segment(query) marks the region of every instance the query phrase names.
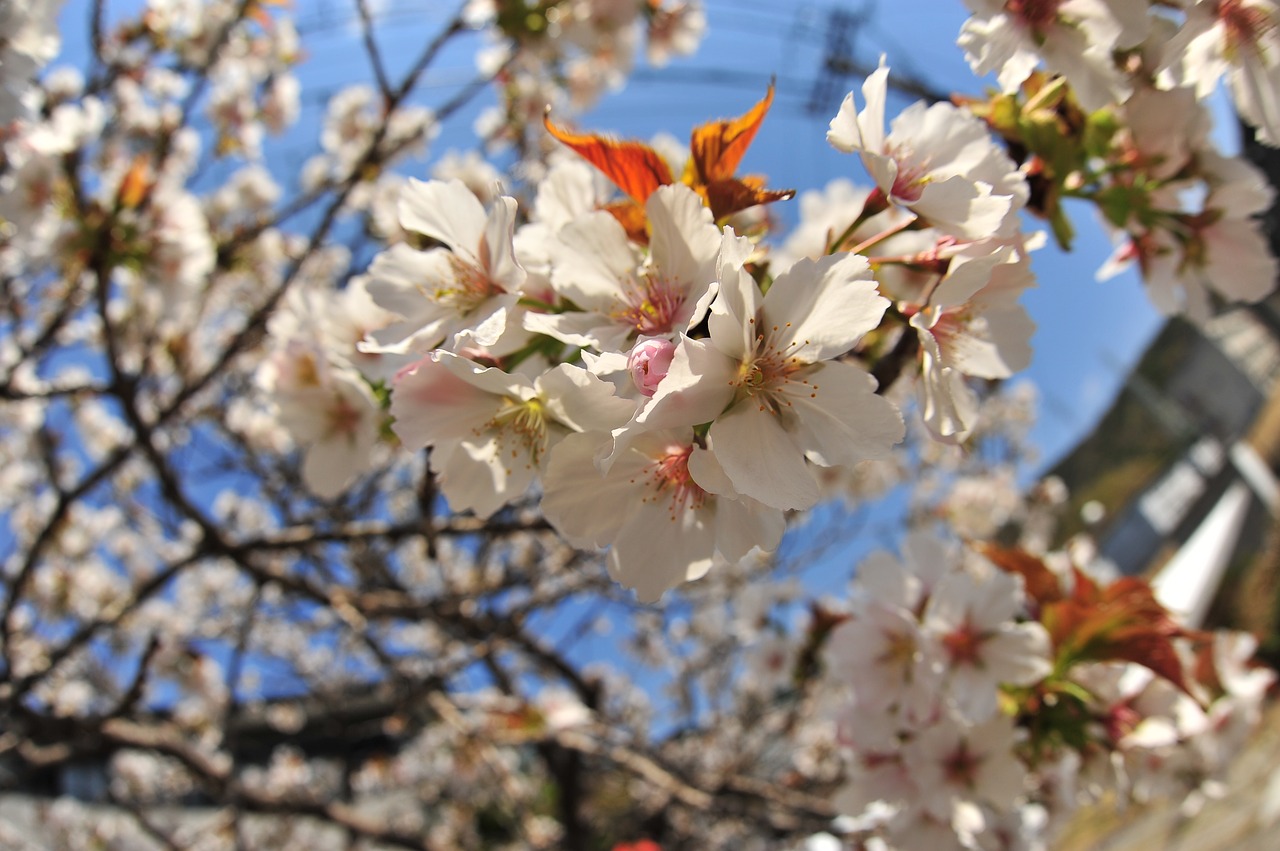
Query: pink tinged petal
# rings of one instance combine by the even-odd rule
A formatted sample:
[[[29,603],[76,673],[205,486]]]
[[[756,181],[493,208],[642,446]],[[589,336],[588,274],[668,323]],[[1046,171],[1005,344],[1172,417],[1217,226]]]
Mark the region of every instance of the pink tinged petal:
[[[482,263],[477,253],[486,229],[486,216],[483,206],[473,193],[459,180],[425,182],[412,178],[401,194],[399,204],[399,217],[401,226],[408,230],[436,239],[473,264],[478,266]]]
[[[602,476],[595,466],[594,457],[608,437],[598,433],[570,434],[551,450],[545,475],[541,507],[545,516],[570,543],[577,547],[608,546],[639,503],[635,498],[635,487],[632,481],[650,461],[638,452],[626,453],[619,458],[608,476]]]
[[[787,395],[795,425],[797,442],[815,462],[825,466],[850,466],[864,460],[891,458],[892,447],[903,439],[905,428],[901,414],[889,401],[875,393],[875,380],[859,367],[841,362],[824,362],[807,373],[809,387]]]
[[[393,429],[407,449],[414,450],[443,441],[468,436],[490,419],[501,403],[501,399],[461,377],[429,355],[397,375],[392,387],[391,413],[394,418]]]
[[[517,203],[514,198],[503,196],[496,199],[487,219],[483,236],[478,248],[481,267],[495,286],[509,293],[518,293],[526,279],[526,273],[514,256],[513,240]]]
[[[733,383],[738,366],[714,347],[702,341],[682,337],[665,377],[659,384],[653,396],[636,418],[636,424],[647,430],[693,426],[710,422],[722,413],[732,400],[734,392]]]
[[[608,431],[626,422],[634,414],[636,406],[632,400],[615,397],[614,386],[580,367],[568,364],[562,364],[544,373],[535,383],[538,396],[543,399],[547,409],[557,421],[576,431]]]
[[[818,260],[801,259],[775,280],[763,302],[760,318],[767,327],[778,326],[777,343],[779,349],[802,361],[811,363],[837,357],[852,348],[862,336],[878,326],[890,302],[877,292],[866,258],[845,253],[824,257]],[[757,329],[757,333],[769,333],[767,329]]]
[[[820,496],[818,485],[792,435],[785,430],[777,414],[747,399],[716,420],[709,433],[718,459],[737,492],[780,510],[804,509],[816,504]]]

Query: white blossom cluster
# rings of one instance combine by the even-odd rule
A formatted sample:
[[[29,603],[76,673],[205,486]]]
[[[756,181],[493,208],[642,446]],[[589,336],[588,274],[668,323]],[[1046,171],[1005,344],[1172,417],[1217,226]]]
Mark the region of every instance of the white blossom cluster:
[[[887,116],[889,70],[883,63],[830,119],[828,143],[862,162],[867,187],[842,178],[800,197],[800,224],[780,238],[767,205],[792,197],[739,168],[773,101],[773,87],[743,115],[694,127],[688,146],[628,141],[570,128],[571,114],[625,81],[643,45],[651,65],[695,50],[706,23],[699,3],[628,0],[470,1],[406,62],[388,61],[372,3],[350,4],[369,74],[330,96],[313,128],[304,117],[302,35],[271,0],[171,0],[87,5],[87,68],[57,67],[59,2],[0,2],[0,777],[64,793],[82,776],[96,804],[36,803],[37,829],[66,847],[319,848],[338,841],[372,847],[476,848],[644,847],[649,834],[701,849],[785,848],[822,829],[897,847],[986,847],[1013,836],[1031,844],[1085,798],[1207,793],[1256,722],[1272,676],[1252,666],[1253,640],[1238,634],[1154,636],[1161,658],[1073,657],[1071,631],[1043,616],[1055,604],[1088,623],[1087,585],[1067,567],[1035,590],[992,550],[911,531],[901,559],[881,553],[860,565],[850,600],[808,599],[849,564],[847,540],[896,528],[857,528],[861,510],[894,488],[912,488],[902,512],[974,543],[1016,534],[1026,559],[1046,565],[1062,483],[1018,486],[1034,404],[1026,385],[997,386],[1029,365],[1033,324],[1021,303],[1042,236],[1026,231],[1028,213],[1047,216],[1062,240],[1062,210],[1045,199],[1086,198],[1126,237],[1114,263],[1139,262],[1158,305],[1202,317],[1220,296],[1259,299],[1276,273],[1251,216],[1270,200],[1251,168],[1210,148],[1202,100],[1223,73],[1264,140],[1274,139],[1274,6],[1260,0],[1147,4],[1144,0],[977,3],[960,39],[979,72],[995,71],[1004,93],[983,104],[918,103]],[[445,50],[468,38],[484,42],[473,81],[440,99],[422,81]],[[446,122],[476,100],[485,103],[474,149],[424,158]],[[1046,709],[1048,698],[1074,700],[1073,728]],[[20,834],[2,803],[0,843]],[[506,171],[479,154],[509,145]]]
[[[951,546],[919,530],[905,538],[902,561],[885,552],[874,554],[859,565],[849,611],[827,639],[822,697],[845,768],[834,802],[862,837],[875,835],[891,848],[1042,847],[1079,807],[1111,795],[1143,802],[1166,796],[1190,806],[1212,795],[1226,767],[1244,744],[1240,732],[1256,723],[1274,672],[1243,666],[1257,645],[1248,634],[1221,632],[1207,640],[1179,639],[1180,672],[1191,685],[1176,683],[1137,662],[1085,661],[1064,664],[1019,576],[1004,572],[975,552]],[[1027,704],[1028,697],[1046,702],[1040,718]]]
[[[1014,3],[965,0],[972,13],[958,40],[976,74],[995,73],[1005,95],[1026,94],[1018,127],[990,115],[1001,132],[1025,142],[1043,159],[1033,167],[1064,170],[1055,176],[1061,197],[1082,197],[1096,203],[1116,236],[1117,252],[1098,274],[1104,278],[1136,262],[1157,308],[1202,322],[1214,312],[1214,299],[1258,301],[1272,290],[1278,270],[1254,216],[1270,206],[1273,195],[1260,171],[1241,160],[1222,156],[1209,137],[1212,121],[1205,101],[1224,75],[1238,111],[1266,145],[1280,144],[1280,114],[1274,110],[1280,83],[1280,8],[1271,0],[1200,0],[1165,4],[1138,0],[1032,0]],[[1062,146],[1052,130],[1062,120],[1088,122],[1095,139],[1074,152]],[[1068,241],[1070,228],[1054,222],[1060,241]],[[1060,199],[1051,198],[1046,211],[1055,216]],[[1039,68],[1059,77],[1044,78]]]
[[[432,446],[432,463],[451,506],[488,516],[540,479],[545,516],[575,545],[610,546],[610,573],[651,601],[679,581],[704,575],[716,559],[729,562],[778,546],[786,512],[813,507],[822,493],[814,468],[851,468],[865,460],[886,460],[903,435],[902,416],[851,354],[880,325],[892,298],[921,343],[921,411],[933,435],[958,442],[974,427],[978,401],[964,377],[1005,378],[1026,364],[1032,325],[1016,301],[1031,281],[1026,246],[1015,225],[1027,192],[1021,176],[976,119],[952,106],[914,107],[883,137],[886,68],[865,85],[869,107],[855,117],[847,101],[828,136],[838,148],[861,151],[873,176],[886,175],[844,238],[761,282],[750,274],[758,245],[715,219],[710,181],[704,199],[689,184],[667,180],[643,197],[643,233],[630,233],[620,217],[601,209],[598,186],[584,165],[563,161],[541,185],[527,224],[517,228],[515,199],[499,198],[488,212],[461,182],[411,182],[399,201],[399,226],[437,246],[423,252],[402,241],[377,257],[368,272],[373,302],[403,319],[373,333],[365,351],[428,354],[391,382],[393,426],[407,448]]]

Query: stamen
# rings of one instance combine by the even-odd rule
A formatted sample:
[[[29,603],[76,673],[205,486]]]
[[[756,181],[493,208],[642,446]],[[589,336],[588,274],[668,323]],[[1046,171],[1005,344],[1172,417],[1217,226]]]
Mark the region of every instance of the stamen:
[[[631,325],[640,336],[659,336],[670,333],[674,329],[687,301],[687,293],[680,281],[657,276],[655,270],[647,270],[640,278],[629,281],[626,286],[627,291],[619,307],[610,316],[620,324]]]
[[[683,511],[700,509],[706,501],[707,493],[693,480],[688,468],[688,462],[694,448],[692,444],[668,446],[665,453],[644,470],[650,480],[651,492],[647,492],[640,500],[646,503],[668,499],[669,517],[674,522]]]
[[[477,436],[487,433],[495,434],[502,445],[509,437],[517,445],[510,450],[511,459],[518,459],[522,450],[529,459],[529,466],[537,466],[547,447],[547,415],[545,407],[541,400],[537,398],[521,401],[504,396],[500,410],[476,432]]]
[[[428,297],[435,302],[450,307],[462,315],[466,315],[501,290],[484,271],[455,254],[449,254],[449,263],[452,273],[452,281],[436,288]]]

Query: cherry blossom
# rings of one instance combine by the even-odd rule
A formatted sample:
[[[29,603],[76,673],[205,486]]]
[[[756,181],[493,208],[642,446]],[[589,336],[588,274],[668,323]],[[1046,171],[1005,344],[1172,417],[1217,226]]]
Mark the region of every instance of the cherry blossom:
[[[611,576],[635,590],[642,601],[653,601],[674,584],[704,576],[718,556],[730,562],[742,560],[754,546],[769,551],[777,546],[784,527],[782,513],[755,500],[733,494],[714,454],[694,443],[692,436],[656,430],[639,436],[616,458],[602,478],[592,462],[608,435],[574,434],[554,449],[545,477],[543,510],[560,531],[573,542],[585,546],[611,546],[608,563]],[[698,482],[716,482],[719,486],[713,493]]]
[[[950,104],[914,104],[892,121],[888,135],[884,130],[888,68],[883,64],[865,80],[862,90],[866,106],[858,113],[852,92],[846,96],[826,135],[829,143],[840,151],[857,153],[880,191],[888,198],[924,217],[940,229],[961,237],[974,238],[1009,232],[1016,224],[1015,212],[1026,202],[1027,190],[1022,177],[1006,154],[995,145],[980,122]]]
[[[1118,0],[1018,0],[1009,4],[991,0],[965,0],[974,14],[963,26],[958,43],[964,49],[975,74],[983,75],[995,71],[1005,92],[1014,92],[1040,60],[1068,79],[1085,110],[1102,109],[1115,100],[1122,100],[1128,95],[1127,82],[1111,58],[1115,50],[1135,47],[1147,34],[1148,20],[1146,5]]]
[[[547,462],[548,450],[571,431],[608,431],[631,414],[634,405],[625,399],[614,398],[612,387],[579,367],[562,364],[534,380],[478,365],[448,351],[438,350],[402,370],[394,381],[391,407],[396,434],[410,448],[433,447],[431,464],[440,473],[442,489],[455,510],[471,509],[484,518],[492,514],[505,503],[522,495]]]
[[[523,339],[517,317],[518,292],[527,275],[514,256],[513,239],[516,204],[514,198],[500,197],[488,214],[463,182],[410,181],[400,197],[399,220],[404,229],[443,243],[443,247],[420,251],[400,242],[378,256],[370,268],[368,290],[377,305],[405,319],[371,333],[369,349],[392,353],[423,352],[443,343],[462,345],[469,341],[485,348],[517,349]]]

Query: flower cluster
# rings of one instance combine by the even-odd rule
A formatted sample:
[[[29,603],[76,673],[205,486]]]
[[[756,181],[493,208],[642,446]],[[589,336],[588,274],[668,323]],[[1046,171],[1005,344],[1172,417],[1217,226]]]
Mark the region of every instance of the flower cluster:
[[[363,350],[421,356],[394,379],[390,392],[396,432],[408,448],[433,447],[432,464],[451,507],[489,515],[541,481],[543,513],[569,541],[582,546],[610,546],[610,573],[649,600],[679,581],[700,576],[717,560],[735,562],[755,548],[770,551],[780,542],[785,512],[812,507],[822,494],[816,470],[887,459],[904,434],[902,415],[878,390],[859,353],[891,333],[919,340],[923,419],[938,438],[959,442],[973,429],[978,405],[964,378],[1004,378],[1026,365],[1031,324],[1015,301],[1032,280],[1016,217],[1028,194],[1023,178],[976,119],[954,106],[913,107],[884,135],[885,67],[863,87],[869,106],[856,116],[848,99],[828,138],[840,149],[858,151],[878,184],[828,245],[773,272],[756,240],[734,229],[742,210],[790,196],[734,173],[771,104],[772,92],[745,115],[695,128],[686,166],[674,169],[650,146],[547,126],[551,133],[610,178],[626,196],[609,202],[583,164],[561,160],[541,187],[527,224],[518,225],[515,199],[499,197],[488,211],[460,181],[411,182],[399,198],[399,226],[417,238],[389,247],[370,266],[369,294],[399,320],[372,333]]]
[[[988,847],[989,841],[1042,840],[1079,806],[1113,792],[1139,800],[1206,793],[1242,745],[1241,732],[1257,724],[1262,698],[1274,679],[1273,672],[1248,665],[1255,643],[1249,635],[1222,632],[1212,636],[1178,629],[1143,584],[1124,579],[1104,587],[1056,554],[1046,561],[1019,550],[961,550],[919,530],[906,537],[902,561],[882,552],[859,565],[850,609],[826,640],[822,699],[844,762],[844,778],[834,800],[864,838],[876,834],[891,848]]]
[[[1243,161],[1222,156],[1210,137],[1211,119],[1204,101],[1224,74],[1239,112],[1266,145],[1277,144],[1280,115],[1274,108],[1280,88],[1277,33],[1280,10],[1272,0],[1205,0],[1182,4],[1134,2],[1035,2],[1001,3],[968,0],[973,13],[958,39],[976,73],[997,72],[1002,93],[970,107],[1026,157],[1025,167],[1035,190],[1035,210],[1050,220],[1060,244],[1067,245],[1073,234],[1061,202],[1076,197],[1094,203],[1117,236],[1118,251],[1099,273],[1102,278],[1136,262],[1157,308],[1203,322],[1214,313],[1213,299],[1256,302],[1272,291],[1278,270],[1255,216],[1270,206],[1272,194],[1260,172]]]

